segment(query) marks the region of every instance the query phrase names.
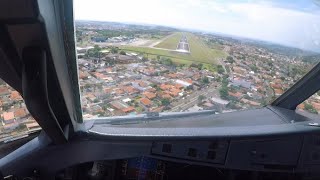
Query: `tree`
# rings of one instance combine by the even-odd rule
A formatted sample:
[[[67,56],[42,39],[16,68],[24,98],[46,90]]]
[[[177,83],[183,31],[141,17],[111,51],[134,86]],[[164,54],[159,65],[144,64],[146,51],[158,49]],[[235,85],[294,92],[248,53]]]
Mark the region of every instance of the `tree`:
[[[216,81],[219,82],[221,82],[221,77],[219,75],[217,78],[216,76]]]
[[[170,103],[169,99],[165,98],[161,99],[161,104],[164,106],[168,106]]]
[[[208,84],[209,82],[209,78],[205,76],[205,77],[202,78],[201,81],[203,84]]]
[[[122,50],[120,52],[121,55],[126,55],[126,52]]]
[[[229,105],[228,103],[226,107],[232,109],[241,109],[243,108],[239,106],[235,103],[237,102],[231,101],[230,100]]]
[[[199,71],[200,70],[203,68],[203,64],[201,63],[200,62],[197,66]]]
[[[227,78],[223,77],[222,82],[222,86],[227,86],[229,82]]]
[[[218,65],[217,67],[217,71],[219,74],[223,74],[225,71],[222,65]]]
[[[100,101],[98,99],[93,99],[95,100],[92,102],[97,103]]]
[[[109,107],[108,103],[107,105],[105,105],[101,108],[105,111],[107,111]]]
[[[251,65],[250,68],[252,71],[257,72],[258,70],[257,66],[255,65]]]
[[[235,62],[235,61],[232,56],[227,56],[226,60],[230,63],[231,63],[231,64]]]
[[[219,90],[220,96],[222,99],[228,99],[228,88],[226,86],[222,86]]]
[[[193,86],[188,86],[187,85],[186,90],[193,90]]]
[[[203,95],[199,95],[198,98],[198,102],[200,103],[205,99],[207,98]]]
[[[190,68],[193,67],[198,67],[197,64],[193,63],[192,62],[189,66]]]
[[[264,98],[261,102],[261,105],[264,106],[268,105],[268,103]]]
[[[154,89],[158,88],[158,85],[157,84],[151,84],[151,87],[156,88]]]
[[[2,110],[5,111],[9,110],[10,109],[10,105],[6,104],[7,105],[2,105]]]
[[[228,74],[231,72],[229,71],[231,71],[229,66],[227,64],[225,67]]]
[[[111,47],[110,53],[111,52],[113,54],[119,53],[118,52],[118,48],[116,47]]]
[[[162,64],[172,66],[170,65],[174,65],[173,60],[172,62],[171,58],[161,57],[161,60]]]
[[[246,94],[242,96],[244,97],[242,98],[249,99],[250,101],[251,97],[248,95]]]
[[[160,55],[156,55],[158,56],[156,57],[158,61],[160,60],[161,56]]]
[[[142,59],[142,61],[148,61],[148,58],[145,56],[143,56]]]
[[[311,113],[318,114],[317,110],[314,108],[312,104],[306,103],[304,105],[304,109]]]
[[[102,49],[97,45],[95,45],[93,49],[90,49],[86,52],[86,56],[89,57],[94,57],[98,58],[100,56],[100,52]]]

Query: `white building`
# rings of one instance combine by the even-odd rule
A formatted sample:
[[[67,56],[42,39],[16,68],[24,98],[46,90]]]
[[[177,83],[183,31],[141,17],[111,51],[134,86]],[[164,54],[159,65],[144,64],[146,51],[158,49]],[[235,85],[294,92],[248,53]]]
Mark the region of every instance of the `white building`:
[[[191,83],[181,80],[176,80],[176,83],[181,85],[185,87],[188,87],[192,85]]]

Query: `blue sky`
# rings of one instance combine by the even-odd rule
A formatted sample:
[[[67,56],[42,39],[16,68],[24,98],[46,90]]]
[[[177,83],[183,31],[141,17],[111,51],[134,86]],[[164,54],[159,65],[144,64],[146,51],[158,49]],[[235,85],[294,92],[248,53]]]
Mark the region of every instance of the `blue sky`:
[[[211,32],[215,32],[268,41],[286,45],[320,52],[320,0],[259,0],[232,0],[228,1],[218,0],[74,0],[75,16],[75,20],[91,20],[156,24],[182,28],[195,29]]]

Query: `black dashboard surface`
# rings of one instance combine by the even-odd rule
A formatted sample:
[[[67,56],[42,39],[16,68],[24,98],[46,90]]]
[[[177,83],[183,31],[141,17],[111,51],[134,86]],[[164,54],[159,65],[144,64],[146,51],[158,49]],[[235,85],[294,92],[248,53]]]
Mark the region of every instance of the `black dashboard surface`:
[[[0,167],[6,175],[14,173],[25,175],[36,169],[46,174],[50,174],[67,167],[81,163],[100,160],[111,160],[147,156],[163,160],[223,168],[246,170],[290,172],[306,172],[311,171],[316,172],[320,167],[320,141],[318,121],[307,118],[292,111],[284,110],[280,108],[267,107],[260,109],[218,115],[210,114],[191,116],[175,116],[162,116],[160,121],[153,118],[138,119],[143,123],[128,124],[124,118],[114,124],[105,119],[89,120],[83,124],[83,130],[78,132],[68,143],[59,145],[52,145],[43,134],[0,160]],[[17,168],[22,170],[17,173]]]
[[[209,114],[201,115],[203,114],[189,115],[182,115],[170,118],[166,118],[159,120],[147,120],[143,122],[145,123],[128,124],[124,121],[123,124],[115,124],[114,127],[135,127],[140,128],[144,127],[159,128],[169,128],[200,127],[215,127],[238,126],[245,126],[268,125],[272,125],[283,124],[287,123],[276,114],[268,108],[263,108],[259,109],[233,112],[221,114]],[[98,124],[103,124],[103,119],[99,119],[101,120],[96,120],[95,124],[100,123]],[[106,124],[103,125],[106,126]]]
[[[198,114],[193,116],[189,115],[183,115],[171,116],[167,118],[164,115],[161,120],[140,119],[135,124],[131,119],[130,121],[125,119],[112,121],[107,123],[105,119],[101,119],[89,121],[87,123],[91,123],[91,126],[87,132],[99,135],[111,137],[142,137],[146,138],[151,137],[155,138],[186,137],[236,137],[259,136],[269,135],[292,134],[317,131],[319,127],[310,125],[311,124],[318,121],[298,114],[294,111],[271,107],[270,106],[264,108],[252,110],[234,112],[222,114]]]

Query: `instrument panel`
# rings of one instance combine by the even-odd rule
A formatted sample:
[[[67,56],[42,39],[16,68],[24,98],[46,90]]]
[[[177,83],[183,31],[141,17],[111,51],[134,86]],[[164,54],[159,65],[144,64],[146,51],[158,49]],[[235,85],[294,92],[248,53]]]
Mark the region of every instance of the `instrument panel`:
[[[152,142],[151,153],[152,157],[175,161],[188,161],[194,163],[202,163],[209,166],[221,167],[233,169],[246,170],[268,171],[283,172],[299,172],[312,171],[320,167],[320,136],[316,135],[312,135],[300,136],[296,135],[294,136],[267,138],[243,139],[220,139],[204,141],[168,141]]]
[[[193,141],[185,142],[154,142],[152,146],[151,154],[156,155],[176,158],[181,159],[192,160],[196,161],[213,163],[218,164],[224,164],[226,157],[229,145],[229,141],[225,140],[217,140],[213,141],[209,141],[191,142]]]

